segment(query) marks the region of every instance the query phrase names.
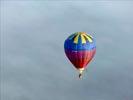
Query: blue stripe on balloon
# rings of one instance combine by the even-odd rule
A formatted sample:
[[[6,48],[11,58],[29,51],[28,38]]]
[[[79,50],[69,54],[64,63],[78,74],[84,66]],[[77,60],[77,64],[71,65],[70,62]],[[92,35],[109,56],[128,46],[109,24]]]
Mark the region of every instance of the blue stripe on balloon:
[[[80,37],[77,44],[72,41],[74,40],[67,39],[64,44],[64,48],[67,50],[72,50],[76,51],[85,50],[92,50],[92,49],[96,48],[95,42],[93,38],[93,42],[91,43],[88,41],[85,42],[87,43],[82,44],[81,38]]]

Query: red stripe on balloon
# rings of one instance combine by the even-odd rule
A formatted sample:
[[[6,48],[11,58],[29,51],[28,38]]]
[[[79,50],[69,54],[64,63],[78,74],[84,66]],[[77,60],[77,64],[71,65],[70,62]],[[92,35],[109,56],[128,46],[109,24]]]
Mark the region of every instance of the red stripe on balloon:
[[[91,61],[94,56],[94,55],[96,51],[96,49],[92,49],[94,50],[84,51],[86,50],[82,51],[75,51],[65,50],[66,55],[71,62],[77,69],[82,68],[86,68],[88,63]]]

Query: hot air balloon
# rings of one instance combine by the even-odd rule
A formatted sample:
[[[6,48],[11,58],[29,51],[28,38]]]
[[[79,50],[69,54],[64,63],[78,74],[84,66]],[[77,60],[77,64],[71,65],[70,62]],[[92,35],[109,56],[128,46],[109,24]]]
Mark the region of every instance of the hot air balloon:
[[[96,47],[95,42],[93,37],[85,32],[77,32],[71,35],[66,39],[64,43],[64,47],[65,53],[68,58],[70,61],[79,72],[79,78],[83,77],[82,76],[83,71],[87,68],[88,63],[90,63],[90,62],[94,56],[96,51]]]

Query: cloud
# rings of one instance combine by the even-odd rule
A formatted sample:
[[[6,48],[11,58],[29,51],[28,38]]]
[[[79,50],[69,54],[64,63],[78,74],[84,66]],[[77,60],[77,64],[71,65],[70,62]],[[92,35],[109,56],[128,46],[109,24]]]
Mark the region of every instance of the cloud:
[[[1,15],[2,51],[2,76],[1,80],[2,86],[1,92],[2,96],[2,100],[59,100],[79,100],[83,99],[86,100],[90,99],[95,100],[132,100],[133,96],[133,91],[132,93],[133,85],[132,86],[133,78],[132,69],[133,64],[131,60],[133,59],[132,55],[132,51],[133,47],[131,44],[133,35],[131,34],[133,31],[131,27],[133,24],[131,11],[132,11],[132,2],[96,2],[81,1],[75,2],[70,1],[68,2],[54,1],[4,1],[3,0],[1,8]],[[79,80],[77,76],[78,74],[77,72],[65,56],[63,47],[65,39],[72,33],[78,31],[85,31],[93,35],[96,40],[97,48],[97,52],[95,58],[89,67],[82,80]]]

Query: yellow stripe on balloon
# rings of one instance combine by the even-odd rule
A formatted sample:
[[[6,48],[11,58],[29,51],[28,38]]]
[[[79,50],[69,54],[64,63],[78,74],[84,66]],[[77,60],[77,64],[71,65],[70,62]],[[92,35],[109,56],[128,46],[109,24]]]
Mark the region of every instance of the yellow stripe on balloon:
[[[84,43],[86,43],[85,36],[84,38],[83,34],[79,35],[81,36],[82,45]]]
[[[77,35],[74,39],[74,43],[76,43],[77,45],[78,41],[79,35],[78,33]]]
[[[92,38],[89,36],[85,34],[84,35],[90,43],[91,41],[92,43]]]

